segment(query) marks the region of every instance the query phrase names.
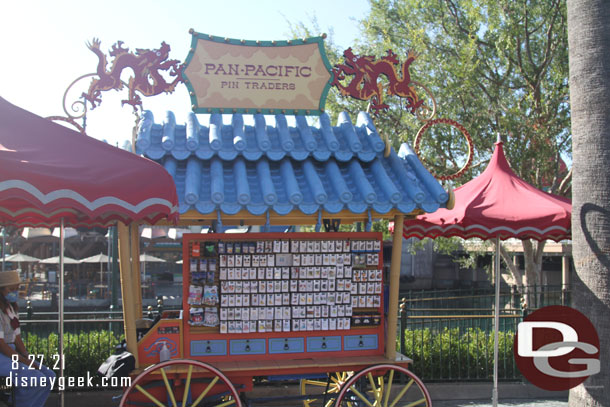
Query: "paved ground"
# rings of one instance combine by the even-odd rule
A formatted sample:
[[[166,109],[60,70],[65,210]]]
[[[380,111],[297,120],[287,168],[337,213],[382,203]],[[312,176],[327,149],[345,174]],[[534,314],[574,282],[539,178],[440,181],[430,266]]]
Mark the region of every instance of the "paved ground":
[[[517,400],[513,399],[514,400],[500,400],[498,407],[567,407],[568,403],[567,400],[543,400],[521,399]],[[476,401],[435,401],[433,404],[434,407],[469,407],[473,406],[480,407],[492,407],[492,402]]]
[[[433,407],[492,407],[487,386],[475,384],[456,384],[452,385],[440,384],[432,384],[430,388],[433,399]],[[524,385],[519,389],[515,384],[500,386],[500,401],[497,407],[568,407],[567,396],[563,393],[561,399],[551,393],[551,396],[532,398],[532,394],[545,396],[545,394],[536,393],[530,386]],[[94,392],[66,392],[64,407],[71,407],[109,407],[118,406],[118,402],[113,401],[113,397],[119,395],[120,391],[107,390]],[[249,394],[250,398],[298,394],[297,386],[283,386],[261,386]],[[303,407],[302,401],[277,399],[275,402],[253,403],[251,407]],[[60,407],[58,394],[53,392],[44,407]],[[517,399],[502,398],[502,394],[510,395],[521,394],[529,398]],[[459,395],[460,400],[451,400],[447,394]],[[464,393],[471,395],[470,399],[464,399]],[[461,388],[461,393],[456,391],[456,387]]]
[[[110,407],[119,405],[112,401],[112,395],[105,392],[87,392],[89,393],[69,394],[65,397],[65,407],[79,406],[96,407]],[[519,400],[500,400],[498,407],[568,407],[568,400],[543,400],[521,399]],[[433,401],[433,407],[493,407],[490,401],[472,401],[458,400],[456,401]],[[303,403],[295,401],[278,401],[271,403],[255,404],[251,407],[302,407]],[[53,393],[44,407],[59,407],[59,398]]]

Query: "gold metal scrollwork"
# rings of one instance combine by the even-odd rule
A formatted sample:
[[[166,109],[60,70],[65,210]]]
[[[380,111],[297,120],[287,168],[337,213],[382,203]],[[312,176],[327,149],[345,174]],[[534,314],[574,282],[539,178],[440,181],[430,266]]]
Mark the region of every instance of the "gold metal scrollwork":
[[[416,117],[421,121],[427,121],[431,120],[435,117],[437,110],[437,104],[433,94],[426,86],[420,83],[415,81],[411,81],[411,84],[416,87],[423,89],[426,94],[429,98],[431,102],[432,106],[430,108],[427,104],[423,103],[415,112]]]
[[[420,128],[415,138],[414,145],[414,150],[422,163],[426,162],[420,155],[420,145],[422,137],[428,128],[436,124],[448,124],[458,129],[465,138],[468,146],[468,157],[466,163],[454,174],[443,176],[437,174],[433,174],[434,177],[441,180],[450,180],[458,178],[466,172],[472,163],[474,152],[472,139],[469,133],[463,125],[454,120],[445,118],[439,118],[435,119],[429,120]]]

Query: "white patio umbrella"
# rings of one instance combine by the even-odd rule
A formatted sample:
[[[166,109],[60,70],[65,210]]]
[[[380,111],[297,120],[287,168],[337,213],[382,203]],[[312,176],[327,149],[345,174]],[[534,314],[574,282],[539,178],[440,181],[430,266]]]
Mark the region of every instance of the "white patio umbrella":
[[[14,262],[39,262],[40,260],[41,259],[35,257],[19,253],[17,253],[5,257],[3,261]]]
[[[38,262],[41,264],[55,264],[60,265],[60,256],[55,256],[49,258],[43,259]],[[79,261],[75,259],[65,256],[63,256],[63,264],[79,264]],[[62,273],[57,272],[59,277],[60,275],[63,281],[63,278]]]
[[[60,262],[60,256],[56,256],[48,258],[38,261],[42,264],[59,264]],[[79,264],[79,260],[74,259],[66,256],[63,256],[63,263],[66,264]]]
[[[108,264],[109,260],[109,256],[106,255],[102,253],[86,258],[82,259],[78,262],[83,263],[99,263],[100,265],[100,284],[103,284],[103,266],[104,264]]]
[[[139,258],[141,264],[142,263],[143,264],[142,271],[143,281],[145,281],[146,275],[146,262],[166,263],[166,260],[156,257],[146,253],[142,253]]]
[[[102,253],[99,254],[86,258],[80,260],[79,262],[82,263],[102,263],[100,264],[108,263],[110,257]]]
[[[69,257],[63,256],[63,261],[64,262],[60,263],[61,260],[59,255],[52,257],[40,260],[40,264],[56,264],[60,266],[58,272],[57,271],[58,281],[59,287],[63,287],[63,279],[65,272],[63,269],[63,265],[68,264],[77,264],[80,262],[77,260]],[[62,292],[61,288],[59,291]]]
[[[144,262],[166,262],[166,260],[156,257],[146,253],[140,255],[139,259],[141,263]]]
[[[21,262],[39,262],[40,260],[38,258],[19,253],[17,253],[4,257],[3,259],[3,263],[2,267],[4,271],[4,263],[7,262],[17,262],[18,264],[18,269],[21,269]],[[29,277],[28,272],[29,274],[29,270],[26,270],[26,277]]]

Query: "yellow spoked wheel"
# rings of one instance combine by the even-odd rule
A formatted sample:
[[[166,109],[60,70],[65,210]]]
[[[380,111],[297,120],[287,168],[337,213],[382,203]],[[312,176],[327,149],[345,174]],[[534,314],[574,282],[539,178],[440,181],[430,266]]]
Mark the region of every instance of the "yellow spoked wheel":
[[[343,386],[337,398],[335,407],[431,407],[431,401],[429,393],[421,380],[405,368],[400,366],[388,364],[381,364],[368,367],[352,376]],[[406,381],[402,382],[400,376],[406,376]]]
[[[212,366],[199,361],[178,359],[164,362],[151,366],[137,376],[124,393],[120,402],[120,407],[228,407],[242,407],[238,392],[227,377],[217,369]]]
[[[344,384],[353,374],[353,372],[336,372],[328,375],[328,379],[302,379],[300,382],[300,395],[309,395],[316,396],[309,399],[303,400],[304,407],[317,407],[319,406],[328,407],[332,406],[337,395]]]

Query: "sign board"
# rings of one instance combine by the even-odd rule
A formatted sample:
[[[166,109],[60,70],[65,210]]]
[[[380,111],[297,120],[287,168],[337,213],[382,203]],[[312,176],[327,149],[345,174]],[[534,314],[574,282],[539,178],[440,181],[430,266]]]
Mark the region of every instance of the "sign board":
[[[323,37],[319,37],[288,41],[250,41],[216,37],[191,31],[192,36],[192,45],[186,60],[183,77],[189,90],[193,111],[197,113],[225,113],[302,114],[313,115],[322,113],[331,81],[331,67],[326,56],[323,44]]]

